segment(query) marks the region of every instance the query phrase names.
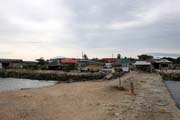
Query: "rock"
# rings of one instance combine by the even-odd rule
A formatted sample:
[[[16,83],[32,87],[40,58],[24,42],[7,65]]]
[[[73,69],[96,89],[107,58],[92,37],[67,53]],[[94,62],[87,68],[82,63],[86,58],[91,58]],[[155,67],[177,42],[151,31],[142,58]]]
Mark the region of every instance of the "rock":
[[[114,76],[111,74],[109,74],[105,76],[105,79],[109,80]]]
[[[120,114],[118,113],[114,113],[114,116],[118,117]]]
[[[159,112],[164,113],[167,111],[163,108],[162,107],[159,111]]]
[[[101,105],[99,102],[95,104],[98,106]]]
[[[18,97],[25,97],[23,98],[28,97],[32,97],[32,95],[21,95]]]
[[[111,111],[115,110],[113,109],[115,108],[109,108],[106,110]]]

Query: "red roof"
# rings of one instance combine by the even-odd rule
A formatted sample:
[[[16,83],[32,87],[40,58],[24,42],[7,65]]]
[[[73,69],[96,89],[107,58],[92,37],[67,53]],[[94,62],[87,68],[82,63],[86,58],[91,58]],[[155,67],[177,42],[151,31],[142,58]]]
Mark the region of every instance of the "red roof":
[[[115,58],[102,58],[102,60],[113,61],[117,61],[119,59]]]
[[[66,58],[62,60],[61,59],[61,63],[77,63],[79,60],[71,58]]]

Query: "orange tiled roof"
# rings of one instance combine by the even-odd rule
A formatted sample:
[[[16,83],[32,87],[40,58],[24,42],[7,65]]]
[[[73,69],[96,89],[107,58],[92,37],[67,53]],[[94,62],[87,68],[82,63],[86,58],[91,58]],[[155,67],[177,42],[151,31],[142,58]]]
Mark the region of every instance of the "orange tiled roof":
[[[71,58],[66,58],[62,60],[61,59],[61,63],[77,63],[79,60]]]
[[[112,61],[116,61],[118,59],[116,58],[101,58],[104,60]]]

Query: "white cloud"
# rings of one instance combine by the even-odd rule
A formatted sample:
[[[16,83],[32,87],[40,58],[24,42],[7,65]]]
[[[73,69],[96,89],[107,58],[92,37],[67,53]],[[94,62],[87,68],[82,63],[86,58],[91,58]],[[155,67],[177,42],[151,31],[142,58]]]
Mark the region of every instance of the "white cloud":
[[[34,59],[43,56],[47,58],[55,56],[70,56],[74,57],[81,56],[81,51],[88,52],[90,57],[104,57],[111,56],[111,54],[121,53],[125,56],[134,56],[142,52],[156,52],[154,51],[161,52],[167,49],[172,52],[180,52],[180,47],[177,45],[180,44],[179,37],[180,23],[179,25],[180,15],[179,0],[158,0],[146,1],[136,0],[138,1],[126,0],[117,1],[89,0],[85,1],[79,0],[76,1],[72,0],[39,0],[35,1],[29,0],[0,0],[0,53],[0,57],[12,57],[28,59]],[[4,54],[6,53],[12,53],[10,54]]]
[[[172,1],[169,0],[163,1],[163,3],[157,4],[153,6],[151,6],[148,10],[144,11],[141,11],[137,13],[135,13],[135,16],[138,18],[132,21],[116,22],[114,22],[107,27],[107,28],[114,29],[123,29],[135,27],[139,27],[155,23],[155,22],[165,19],[170,16],[179,14],[180,12],[180,8],[178,6],[180,2],[179,0]]]

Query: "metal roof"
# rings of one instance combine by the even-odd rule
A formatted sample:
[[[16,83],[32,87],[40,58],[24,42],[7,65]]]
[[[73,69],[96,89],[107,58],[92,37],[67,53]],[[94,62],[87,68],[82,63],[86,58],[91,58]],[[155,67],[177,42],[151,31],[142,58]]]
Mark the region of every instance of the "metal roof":
[[[166,59],[162,59],[160,60],[155,62],[158,63],[170,63],[172,62]]]
[[[0,59],[0,62],[22,62],[24,60],[20,59]]]
[[[133,64],[136,65],[151,65],[151,63],[146,61],[137,61]]]

